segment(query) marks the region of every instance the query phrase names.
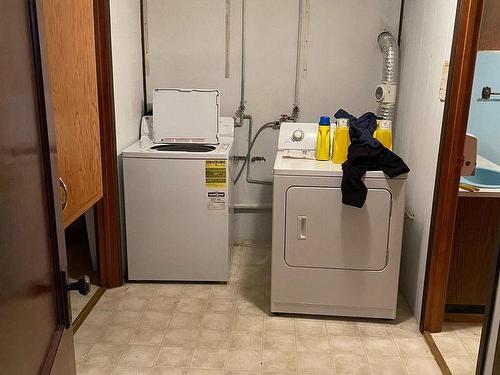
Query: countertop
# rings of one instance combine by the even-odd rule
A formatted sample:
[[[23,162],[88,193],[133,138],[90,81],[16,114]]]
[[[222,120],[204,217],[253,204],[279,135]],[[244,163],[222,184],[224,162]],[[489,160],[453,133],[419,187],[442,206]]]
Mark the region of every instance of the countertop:
[[[480,188],[480,190],[476,192],[470,192],[466,190],[459,188],[459,192],[458,197],[485,197],[500,198],[500,189],[492,189]],[[476,167],[486,167],[497,170],[500,170],[500,166],[479,155],[477,157],[477,163]]]

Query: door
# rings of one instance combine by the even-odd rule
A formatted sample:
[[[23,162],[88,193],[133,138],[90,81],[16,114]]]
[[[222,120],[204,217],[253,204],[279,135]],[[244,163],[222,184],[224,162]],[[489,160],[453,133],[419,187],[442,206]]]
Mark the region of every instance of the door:
[[[294,267],[306,267],[371,271],[379,271],[385,268],[387,261],[389,232],[391,208],[391,193],[384,189],[368,189],[366,201],[362,208],[351,207],[343,204],[341,189],[332,187],[290,187],[286,195],[286,211],[285,260],[288,265]]]
[[[55,193],[57,185],[57,171],[54,138],[46,121],[44,98],[34,1],[9,0],[2,3],[0,15],[0,43],[2,47],[2,56],[0,60],[0,197],[0,286],[0,374],[30,375],[35,374],[59,374],[70,375],[75,373],[72,333],[64,273],[65,268],[64,243],[59,196]]]
[[[46,31],[46,43],[48,67],[53,109],[53,119],[56,132],[56,141],[58,152],[58,162],[62,188],[66,203],[64,210],[64,226],[66,227],[96,203],[103,196],[98,101],[93,0],[44,0],[39,22],[43,20]]]

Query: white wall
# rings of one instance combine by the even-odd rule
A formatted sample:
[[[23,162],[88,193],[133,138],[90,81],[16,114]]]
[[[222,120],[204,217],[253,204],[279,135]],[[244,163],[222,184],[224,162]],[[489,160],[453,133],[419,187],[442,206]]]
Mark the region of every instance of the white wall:
[[[143,109],[143,82],[142,61],[140,0],[110,0],[113,76],[117,149],[118,156],[127,147],[137,140],[139,136],[139,127]]]
[[[401,57],[401,78],[394,146],[396,151],[407,163],[411,170],[408,179],[407,196],[406,203],[408,212],[415,215],[414,220],[406,219],[404,232],[401,277],[402,290],[418,319],[420,319],[432,208],[435,178],[443,116],[444,103],[439,100],[439,91],[443,61],[449,60],[450,56],[457,0],[415,0],[405,2],[404,13],[402,24]]]
[[[399,24],[400,0],[303,0],[303,30],[300,90],[301,121],[317,122],[320,115],[333,115],[338,108],[343,107],[355,114],[377,110],[373,92],[381,78],[382,58],[376,37],[383,31],[388,30],[397,35]],[[180,87],[217,88],[221,89],[222,115],[233,116],[240,102],[241,54],[241,12],[242,0],[231,0],[229,58],[230,78],[224,77],[226,0],[145,0],[146,28],[146,70],[148,102],[152,100],[152,90],[156,87]],[[246,112],[254,117],[254,125],[257,129],[265,122],[278,119],[281,114],[291,112],[294,96],[299,0],[246,0]],[[267,129],[255,144],[252,156],[265,156],[266,162],[252,165],[252,178],[271,180],[278,132]],[[236,202],[241,203],[271,203],[273,187],[249,184],[242,178],[236,187]],[[270,230],[262,231],[270,217],[254,214],[238,218],[236,238],[257,233],[270,235]],[[236,146],[238,155],[246,155],[247,124],[244,128],[236,129]]]
[[[139,139],[139,128],[143,110],[143,81],[142,58],[140,4],[140,0],[110,0],[111,35],[113,70],[114,102],[118,164],[120,219],[122,239],[123,259],[126,255],[125,227],[123,201],[122,164],[121,154],[124,149]]]

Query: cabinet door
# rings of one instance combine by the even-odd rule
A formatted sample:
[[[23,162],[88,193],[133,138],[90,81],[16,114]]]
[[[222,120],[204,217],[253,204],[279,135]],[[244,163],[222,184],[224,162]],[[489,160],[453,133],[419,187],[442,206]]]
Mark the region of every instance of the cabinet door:
[[[300,267],[371,271],[379,271],[385,268],[388,258],[389,234],[392,197],[390,191],[383,189],[368,189],[367,197],[363,208],[356,208],[342,204],[342,194],[340,188],[327,187],[292,187],[287,190],[286,201],[286,240],[285,262],[291,267]]]
[[[65,185],[65,191],[60,192],[68,198],[64,212],[64,224],[67,226],[97,202],[103,196],[98,106],[93,4],[93,0],[46,0],[43,4],[47,41],[46,49],[50,75],[49,82],[52,95],[53,119],[55,125],[59,167],[61,178]]]

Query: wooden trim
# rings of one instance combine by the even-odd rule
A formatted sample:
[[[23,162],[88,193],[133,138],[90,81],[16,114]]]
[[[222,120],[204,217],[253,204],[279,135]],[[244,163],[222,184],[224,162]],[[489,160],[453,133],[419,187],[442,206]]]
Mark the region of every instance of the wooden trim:
[[[73,321],[73,333],[76,333],[84,321],[93,309],[106,290],[107,289],[103,287],[98,288],[78,315]]]
[[[466,323],[483,323],[484,318],[484,314],[461,313],[460,313],[445,313],[444,316],[444,320],[445,322]]]
[[[429,249],[424,290],[424,298],[422,310],[422,331],[437,332],[441,331],[443,318],[452,247],[454,225],[457,207],[460,172],[463,161],[463,151],[467,125],[481,17],[483,0],[460,0],[457,7],[457,12],[452,53],[450,64],[450,74],[447,89],[447,97],[444,112],[440,150],[434,198]]]
[[[431,351],[437,363],[441,370],[444,375],[453,375],[446,362],[439,349],[430,333],[426,331],[423,335],[424,335],[425,340]]]
[[[94,9],[96,44],[97,73],[99,108],[101,151],[103,183],[103,197],[96,205],[96,216],[101,284],[107,288],[122,286],[123,282],[118,196],[118,180],[115,124],[111,45],[111,32],[109,0],[94,0]]]

